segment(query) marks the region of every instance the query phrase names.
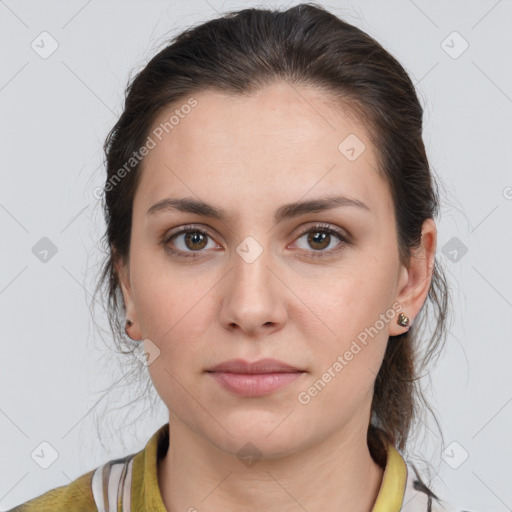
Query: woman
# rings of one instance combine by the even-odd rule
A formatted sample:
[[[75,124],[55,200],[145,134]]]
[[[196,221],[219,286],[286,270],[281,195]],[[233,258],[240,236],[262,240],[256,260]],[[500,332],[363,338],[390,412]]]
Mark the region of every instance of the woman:
[[[435,259],[438,199],[422,139],[422,110],[413,86],[403,67],[370,36],[312,3],[280,11],[246,8],[184,31],[148,63],[128,87],[124,111],[105,142],[107,177],[104,190],[109,256],[99,283],[107,283],[115,335],[120,315],[124,318],[132,354],[145,350],[143,360],[157,392],[169,410],[169,419],[139,452],[109,462],[12,510],[114,511],[347,510],[382,512],[451,510],[421,477],[414,466],[402,457],[422,396],[416,383],[421,365],[442,345],[449,296],[445,279]],[[434,331],[429,340],[420,335],[428,303],[434,308]],[[417,356],[425,343],[425,361]]]

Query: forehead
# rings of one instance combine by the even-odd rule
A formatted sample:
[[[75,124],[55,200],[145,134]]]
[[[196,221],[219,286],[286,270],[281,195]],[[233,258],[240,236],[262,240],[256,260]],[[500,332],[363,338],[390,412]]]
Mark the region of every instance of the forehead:
[[[377,173],[377,154],[369,139],[368,130],[348,113],[333,97],[318,89],[279,82],[249,95],[231,95],[209,89],[193,95],[195,107],[181,108],[191,103],[188,97],[161,112],[151,127],[150,134],[156,145],[144,159],[141,167],[142,175],[137,196],[147,207],[168,195],[196,195],[203,199],[217,197],[219,202],[259,198],[294,201],[308,193],[316,197],[334,190],[357,198],[378,208],[389,209],[391,197],[383,180]]]

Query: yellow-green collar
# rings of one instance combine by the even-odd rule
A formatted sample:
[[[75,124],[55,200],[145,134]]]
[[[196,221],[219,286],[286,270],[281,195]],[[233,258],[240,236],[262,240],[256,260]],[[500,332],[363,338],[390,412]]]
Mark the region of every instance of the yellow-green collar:
[[[407,473],[406,463],[400,454],[392,444],[387,444],[387,460],[380,489],[375,503],[371,512],[399,512],[401,508],[405,489]]]

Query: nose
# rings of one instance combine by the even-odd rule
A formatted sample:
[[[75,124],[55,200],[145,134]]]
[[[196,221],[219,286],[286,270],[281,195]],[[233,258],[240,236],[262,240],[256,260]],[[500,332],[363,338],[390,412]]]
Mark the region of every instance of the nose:
[[[269,251],[265,249],[254,261],[247,260],[238,254],[233,254],[233,267],[224,280],[221,290],[220,322],[228,330],[238,330],[249,335],[267,335],[282,328],[286,320],[286,286],[280,278],[278,269],[271,267],[271,258],[267,257]]]

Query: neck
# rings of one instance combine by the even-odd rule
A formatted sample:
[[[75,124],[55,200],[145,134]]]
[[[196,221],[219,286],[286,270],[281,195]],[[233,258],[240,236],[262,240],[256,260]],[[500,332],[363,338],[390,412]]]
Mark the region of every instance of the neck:
[[[253,464],[244,465],[235,454],[226,453],[191,430],[175,417],[169,424],[170,446],[158,467],[158,479],[163,501],[168,512],[207,510],[211,512],[225,512],[262,509],[268,511],[295,512],[301,508],[310,512],[318,512],[327,510],[363,512],[371,512],[382,482],[383,470],[371,457],[366,440],[366,433],[362,428],[349,436],[338,432],[303,450],[275,459],[260,459]]]

